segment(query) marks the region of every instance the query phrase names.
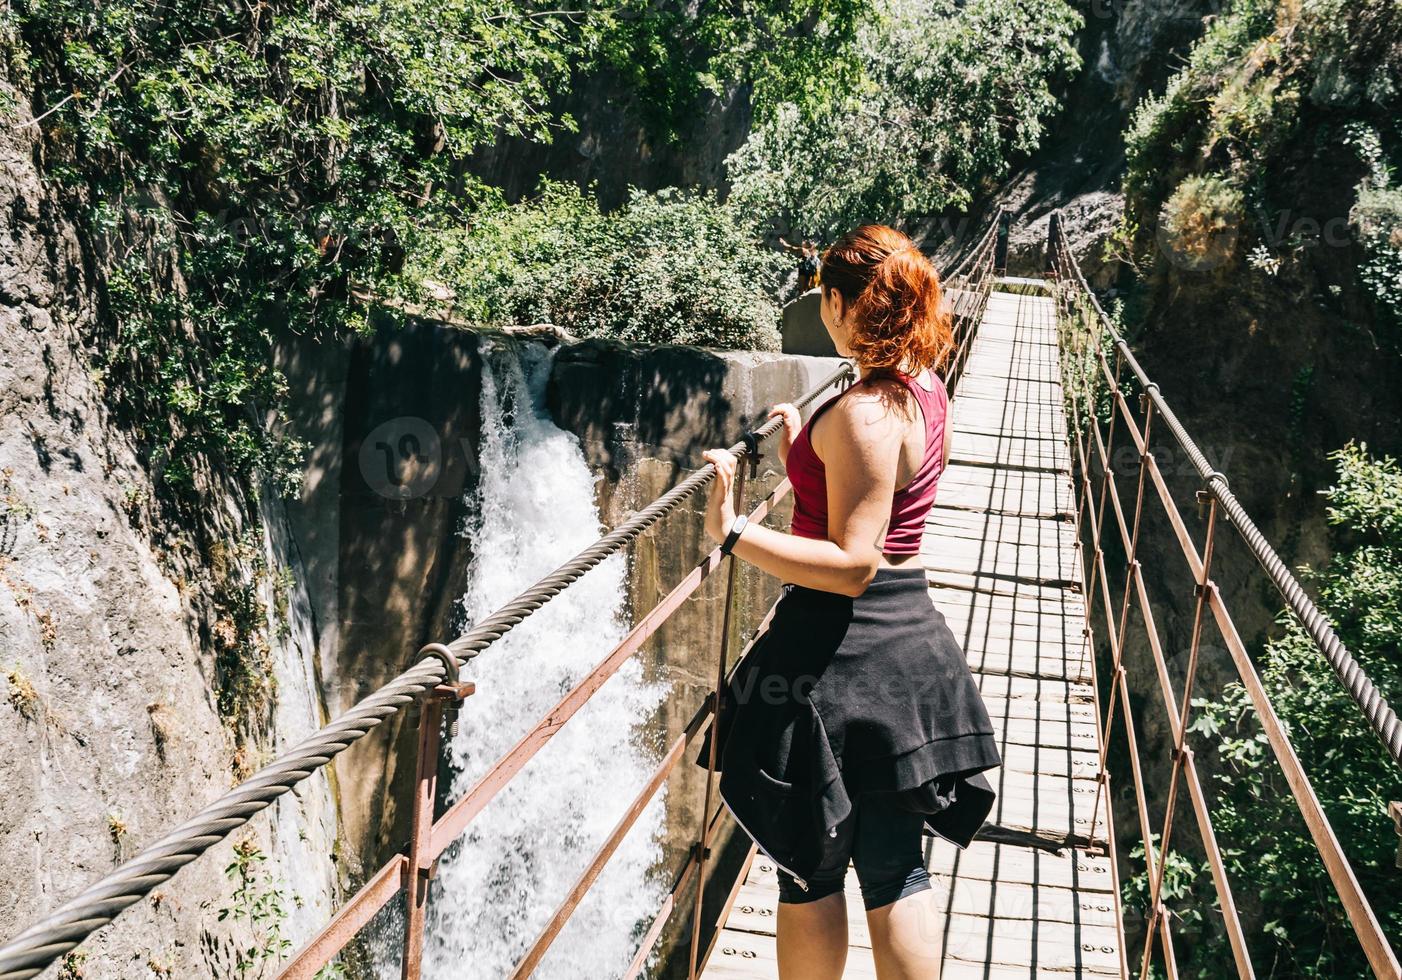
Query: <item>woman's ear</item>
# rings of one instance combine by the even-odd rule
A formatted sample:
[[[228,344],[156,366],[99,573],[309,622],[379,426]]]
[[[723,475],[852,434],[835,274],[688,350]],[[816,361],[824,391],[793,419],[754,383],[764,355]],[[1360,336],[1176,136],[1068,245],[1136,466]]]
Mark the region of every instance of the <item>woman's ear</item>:
[[[845,313],[845,305],[844,298],[839,290],[834,287],[822,286],[823,294],[827,301],[834,323],[841,323]]]

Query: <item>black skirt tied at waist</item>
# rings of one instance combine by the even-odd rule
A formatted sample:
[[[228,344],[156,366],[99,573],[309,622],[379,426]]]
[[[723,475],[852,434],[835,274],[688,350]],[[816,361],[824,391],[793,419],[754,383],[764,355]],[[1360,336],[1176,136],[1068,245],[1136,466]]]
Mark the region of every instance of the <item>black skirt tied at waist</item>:
[[[983,772],[1002,763],[989,716],[955,636],[929,598],[924,569],[879,569],[863,594],[855,598],[787,583],[769,625],[730,676],[714,728],[708,731],[694,761],[707,766],[712,731],[716,733],[721,797],[759,847],[796,876],[815,868],[821,859],[821,841],[851,812],[855,797],[866,792],[896,793],[898,804],[925,815],[928,831],[966,848],[992,808],[996,795]]]

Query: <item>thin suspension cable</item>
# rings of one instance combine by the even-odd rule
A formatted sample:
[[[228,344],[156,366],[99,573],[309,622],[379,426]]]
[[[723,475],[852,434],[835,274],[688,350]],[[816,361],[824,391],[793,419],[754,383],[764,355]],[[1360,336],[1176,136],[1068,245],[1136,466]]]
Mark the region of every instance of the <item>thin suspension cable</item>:
[[[998,230],[1005,209],[1000,207],[995,210],[988,227],[973,250],[952,270],[943,277],[947,281],[965,274],[966,267],[970,270],[982,267],[986,258],[991,254],[997,238]]]

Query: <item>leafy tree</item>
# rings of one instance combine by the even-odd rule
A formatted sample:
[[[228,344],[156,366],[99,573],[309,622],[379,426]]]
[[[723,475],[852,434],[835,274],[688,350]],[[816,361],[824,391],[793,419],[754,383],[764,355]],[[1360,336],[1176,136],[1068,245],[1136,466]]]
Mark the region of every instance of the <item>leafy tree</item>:
[[[405,288],[405,254],[431,245],[435,230],[462,228],[481,209],[500,221],[498,194],[464,174],[463,157],[505,132],[544,142],[574,124],[551,111],[553,97],[577,75],[606,66],[627,72],[647,103],[669,119],[694,109],[696,93],[744,81],[760,103],[825,90],[868,0],[768,0],[742,5],[643,4],[640,0],[600,0],[578,7],[504,5],[500,0],[275,0],[251,5],[189,0],[20,0],[0,18],[0,51],[10,83],[33,97],[33,131],[43,140],[46,171],[61,184],[94,251],[107,335],[94,337],[95,369],[172,487],[192,489],[201,466],[220,460],[239,474],[271,473],[285,490],[294,482],[301,447],[275,439],[261,420],[284,402],[285,382],[272,365],[272,350],[283,331],[336,331],[362,326],[365,308],[354,297]],[[748,296],[735,316],[761,315],[764,301]]]
[[[1057,80],[1080,67],[1072,36],[1083,21],[1063,0],[937,0],[926,5],[902,2],[885,6],[881,16],[862,23],[856,43],[864,74],[863,84],[837,93],[814,110],[792,102],[781,104],[728,161],[734,199],[749,209],[776,215],[783,225],[828,241],[862,221],[904,222],[951,208],[967,208],[984,185],[1006,173],[1011,156],[1037,147],[1047,119],[1059,105],[1052,89]]]
[[[284,0],[255,4],[129,0],[23,0],[7,11],[7,77],[34,95],[34,128],[43,136],[47,171],[62,183],[95,250],[110,336],[94,338],[98,370],[174,486],[188,486],[202,459],[222,460],[242,474],[260,468],[292,480],[298,447],[274,441],[257,416],[280,405],[285,383],[272,366],[271,349],[279,331],[337,329],[358,324],[364,313],[351,299],[352,283],[374,288],[398,266],[409,227],[470,203],[473,187],[454,172],[453,161],[505,129],[544,139],[565,123],[549,116],[544,104],[586,38],[558,16],[481,0],[344,0],[331,4]]]
[[[675,140],[695,113],[704,93],[721,94],[728,85],[745,84],[758,117],[767,119],[778,105],[788,103],[808,108],[820,104],[857,81],[861,68],[854,46],[859,24],[873,13],[874,0],[760,0],[748,3],[688,3],[677,0],[625,0],[609,13],[609,28],[596,33],[597,45],[584,71],[603,65],[619,74],[637,94],[654,134],[665,141]]]

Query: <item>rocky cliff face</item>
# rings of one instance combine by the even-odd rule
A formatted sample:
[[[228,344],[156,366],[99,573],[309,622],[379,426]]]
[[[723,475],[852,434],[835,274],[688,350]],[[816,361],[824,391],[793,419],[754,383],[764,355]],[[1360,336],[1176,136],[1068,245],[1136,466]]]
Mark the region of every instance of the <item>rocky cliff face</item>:
[[[318,625],[316,659],[328,718],[337,716],[405,670],[423,644],[451,638],[472,544],[458,533],[465,512],[464,495],[474,483],[481,421],[479,412],[482,360],[479,335],[417,318],[403,324],[381,321],[371,336],[346,341],[291,339],[278,358],[292,389],[290,432],[309,446],[302,492],[287,504],[290,534],[303,561],[305,587]],[[345,870],[358,880],[402,846],[407,832],[416,732],[402,711],[344,752],[335,763],[347,847],[342,849]]]
[[[65,204],[42,181],[34,130],[7,117],[0,132],[0,404],[0,629],[0,739],[8,748],[0,757],[0,914],[8,934],[62,901],[231,785],[279,746],[320,724],[321,707],[310,660],[312,623],[296,581],[297,565],[275,505],[259,502],[217,473],[201,474],[208,510],[201,526],[181,525],[158,499],[154,470],[108,410],[101,379],[88,355],[101,333],[90,281],[92,257],[65,217]],[[335,810],[325,779],[311,781],[136,906],[70,958],[70,976],[103,977],[226,975],[240,951],[298,939],[328,913],[336,879],[328,857],[338,836]],[[236,723],[219,709],[229,680],[218,653],[234,642],[247,643],[258,667],[248,678],[256,721],[236,740]],[[238,875],[225,874],[239,845],[253,894],[276,893],[282,921],[253,925],[235,910]],[[230,620],[235,597],[245,601],[243,622]]]

